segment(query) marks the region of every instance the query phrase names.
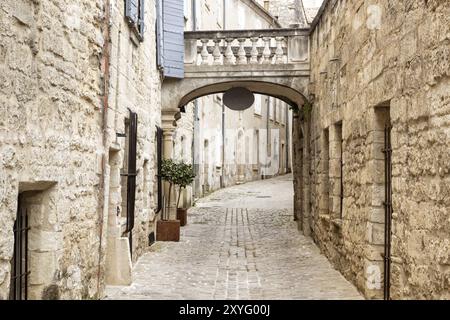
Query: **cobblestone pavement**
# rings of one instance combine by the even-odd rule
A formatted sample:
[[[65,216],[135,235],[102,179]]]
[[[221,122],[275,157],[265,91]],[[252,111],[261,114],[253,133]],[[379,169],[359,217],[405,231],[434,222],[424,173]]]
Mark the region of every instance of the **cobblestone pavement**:
[[[140,258],[133,271],[133,284],[128,287],[107,287],[107,299],[362,299],[361,295],[338,271],[334,270],[312,241],[299,233],[292,217],[292,177],[288,175],[276,178],[244,184],[217,191],[199,201],[196,206],[189,211],[187,226],[183,227],[180,242],[159,242],[151,246],[149,252]]]

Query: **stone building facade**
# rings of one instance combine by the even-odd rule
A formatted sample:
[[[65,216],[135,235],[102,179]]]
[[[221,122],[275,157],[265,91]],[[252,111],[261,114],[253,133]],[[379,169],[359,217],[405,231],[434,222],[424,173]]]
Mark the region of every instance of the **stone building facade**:
[[[391,299],[450,299],[450,231],[449,216],[450,200],[449,189],[450,93],[450,3],[446,1],[415,1],[406,3],[381,0],[371,1],[347,1],[331,0],[324,2],[319,14],[313,23],[310,37],[311,53],[311,78],[308,98],[312,101],[295,116],[294,132],[295,148],[295,209],[300,229],[312,237],[333,264],[369,298],[382,298],[388,286]]]
[[[184,196],[185,206],[189,206],[194,199],[220,188],[288,172],[290,168],[291,123],[292,113],[286,104],[280,100],[261,95],[255,95],[255,104],[250,108],[241,112],[234,111],[224,106],[221,94],[214,94],[197,99],[187,105],[181,118],[177,123],[178,128],[175,133],[174,159],[194,163],[197,175],[192,188],[188,188]],[[185,1],[185,30],[189,30],[252,29],[265,29],[280,28],[281,24],[258,1],[238,0],[231,1],[215,0],[206,0],[202,1]]]
[[[310,44],[311,74],[309,88],[303,95],[310,101],[291,117],[286,104],[257,94],[255,104],[245,112],[234,112],[224,108],[221,94],[210,95],[186,106],[175,133],[173,157],[198,164],[194,191],[198,196],[221,187],[267,176],[258,165],[258,146],[268,151],[270,158],[278,149],[277,174],[289,170],[290,130],[293,126],[294,210],[301,230],[312,237],[332,263],[369,298],[383,298],[388,276],[391,298],[450,298],[449,152],[450,32],[450,4],[446,1],[395,2],[384,0],[362,1],[327,0],[311,25]],[[164,119],[161,109],[161,72],[157,62],[155,22],[157,14],[154,2],[133,0],[134,8],[127,6],[131,1],[90,0],[19,0],[0,3],[0,299],[24,298],[22,279],[27,276],[27,299],[94,299],[102,296],[106,284],[130,284],[132,263],[144,252],[154,232],[159,190],[156,177],[157,135]],[[186,29],[276,28],[291,24],[275,18],[274,1],[205,1],[186,2]],[[261,133],[266,128],[278,130],[280,139],[274,142]],[[187,206],[192,200],[192,190],[184,196]],[[285,1],[289,7],[299,2]],[[202,23],[193,23],[193,15]]]
[[[95,0],[42,0],[38,1],[20,0],[13,2],[3,0],[0,4],[0,241],[0,299],[25,298],[23,286],[12,281],[12,272],[17,276],[29,271],[27,299],[88,299],[101,297],[105,284],[122,284],[130,281],[131,260],[136,260],[148,243],[148,235],[153,227],[155,201],[152,196],[154,186],[155,128],[160,122],[160,75],[156,65],[155,40],[155,8],[151,4],[140,8],[139,24],[125,17],[123,1]],[[126,232],[126,208],[125,201],[127,181],[123,181],[128,166],[129,125],[131,112],[137,115],[135,218],[133,231]],[[22,227],[15,239],[15,231],[20,221]],[[29,238],[22,239],[26,232]]]

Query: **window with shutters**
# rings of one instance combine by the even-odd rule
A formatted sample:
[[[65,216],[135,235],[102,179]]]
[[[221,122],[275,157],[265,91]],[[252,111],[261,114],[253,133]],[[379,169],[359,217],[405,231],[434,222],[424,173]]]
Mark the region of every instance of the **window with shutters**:
[[[144,40],[145,24],[145,0],[125,0],[125,16],[129,25],[136,34],[141,42]]]

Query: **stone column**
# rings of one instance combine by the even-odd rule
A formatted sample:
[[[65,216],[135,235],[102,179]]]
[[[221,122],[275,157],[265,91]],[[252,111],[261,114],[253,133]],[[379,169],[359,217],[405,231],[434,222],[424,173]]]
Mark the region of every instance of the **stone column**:
[[[163,140],[163,159],[173,159],[174,135],[176,127],[176,122],[175,117],[178,112],[179,114],[179,109],[168,109],[162,111],[162,118]],[[169,208],[169,220],[176,219],[176,212],[175,205],[176,207],[175,192],[175,188],[173,185],[172,187],[170,199],[170,203],[165,204]],[[169,183],[163,181],[164,189],[164,195],[167,202],[169,199]]]

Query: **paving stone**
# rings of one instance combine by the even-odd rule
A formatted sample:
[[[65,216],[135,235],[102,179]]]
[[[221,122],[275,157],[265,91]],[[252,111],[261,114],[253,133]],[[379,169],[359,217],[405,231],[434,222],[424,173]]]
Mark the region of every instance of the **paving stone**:
[[[339,272],[334,269],[312,241],[299,233],[292,217],[292,185],[291,176],[284,176],[273,179],[258,181],[220,190],[200,200],[197,205],[189,210],[188,225],[183,227],[180,242],[158,242],[140,259],[134,268],[132,285],[128,287],[107,287],[107,299],[279,299],[363,299],[359,292]],[[262,194],[270,197],[266,198],[256,198]],[[209,199],[221,198],[220,203]]]

